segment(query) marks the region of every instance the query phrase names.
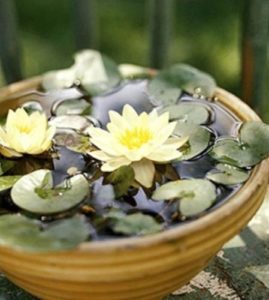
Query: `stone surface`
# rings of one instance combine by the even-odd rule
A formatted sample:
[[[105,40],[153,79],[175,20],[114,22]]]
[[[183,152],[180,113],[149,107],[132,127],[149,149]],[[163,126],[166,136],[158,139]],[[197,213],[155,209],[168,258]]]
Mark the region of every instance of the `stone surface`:
[[[245,229],[237,236],[226,244],[207,268],[195,277],[189,284],[165,298],[164,300],[237,300],[243,299],[252,300],[265,300],[269,299],[269,191],[261,208]],[[11,283],[4,276],[0,274],[0,300],[37,300]]]

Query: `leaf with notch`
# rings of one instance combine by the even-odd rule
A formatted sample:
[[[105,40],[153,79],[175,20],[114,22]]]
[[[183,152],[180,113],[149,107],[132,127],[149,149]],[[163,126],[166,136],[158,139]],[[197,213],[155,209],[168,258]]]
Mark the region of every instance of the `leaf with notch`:
[[[208,120],[210,115],[210,108],[206,105],[198,103],[181,102],[177,105],[173,105],[165,107],[160,111],[161,113],[166,112],[168,112],[170,121],[178,120],[190,123],[193,123],[198,125],[207,123]]]
[[[43,252],[65,250],[74,248],[88,238],[89,232],[88,224],[84,218],[77,215],[71,218],[58,221],[50,224],[45,228],[42,227],[42,223],[39,221],[30,219],[22,215],[16,214],[8,214],[0,216],[0,245],[14,248],[14,249],[32,252]]]
[[[183,152],[183,156],[180,157],[179,160],[187,160],[193,158],[198,155],[202,152],[208,147],[210,140],[210,136],[211,136],[210,132],[206,129],[197,125],[191,123],[187,123],[178,121],[175,130],[174,129],[174,134],[180,137],[183,137],[188,136],[189,138],[188,143],[181,149],[179,149]]]
[[[249,175],[249,172],[245,170],[226,164],[216,164],[216,169],[211,171],[206,174],[206,178],[216,183],[222,184],[225,185],[232,185],[239,184],[244,182],[248,179]]]
[[[216,141],[216,142],[212,149],[209,153],[211,157],[220,162],[235,166],[242,168],[255,165],[260,161],[260,157],[255,154],[247,145],[240,144],[237,140],[230,138],[224,138]]]
[[[51,171],[41,169],[24,176],[16,182],[11,191],[11,197],[14,203],[23,209],[38,214],[48,214],[61,212],[72,208],[77,205],[85,199],[89,192],[89,186],[88,182],[83,175],[79,174],[68,179],[60,185],[53,187],[53,180]]]
[[[199,94],[200,94],[206,97],[212,97],[215,91],[216,87],[216,83],[214,79],[209,75],[191,66],[184,64],[176,64],[169,68],[160,72],[149,82],[148,89],[149,95],[151,96],[151,100],[154,105],[161,105],[166,106],[176,104],[180,95],[183,90],[191,94],[197,93],[197,89],[199,88]]]
[[[182,214],[186,216],[192,216],[200,213],[212,206],[216,199],[216,189],[214,185],[209,181],[205,179],[188,179],[184,180],[179,180],[167,183],[161,186],[155,190],[152,196],[152,199],[157,201],[164,200],[179,200],[179,209]]]

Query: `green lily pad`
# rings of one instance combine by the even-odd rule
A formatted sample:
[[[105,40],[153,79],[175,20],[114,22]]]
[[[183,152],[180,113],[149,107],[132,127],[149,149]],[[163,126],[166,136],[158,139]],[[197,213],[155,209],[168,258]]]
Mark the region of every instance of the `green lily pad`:
[[[19,176],[13,175],[15,176],[1,176],[0,179],[0,192],[10,189],[22,176],[17,175]]]
[[[75,61],[76,75],[82,86],[90,95],[94,96],[102,94],[110,90],[115,86],[120,83],[121,79],[117,64],[113,60],[97,51],[93,50],[85,50],[78,52],[75,56]]]
[[[64,146],[73,151],[80,153],[86,154],[90,152],[93,148],[89,140],[89,136],[82,135],[73,130],[66,130],[60,131],[58,130],[54,136],[54,143],[59,146]]]
[[[29,114],[30,114],[37,111],[39,112],[43,112],[44,111],[41,105],[38,101],[32,100],[33,101],[28,101],[24,103],[21,107]]]
[[[159,232],[163,229],[163,225],[160,224],[151,216],[140,213],[135,213],[130,215],[126,215],[120,212],[116,212],[112,211],[113,212],[108,213],[106,217],[110,219],[111,219],[111,223],[112,229],[114,232],[126,235],[146,235],[153,234]]]
[[[199,103],[182,102],[177,105],[168,106],[162,109],[160,113],[168,112],[169,114],[169,118],[171,121],[178,120],[190,123],[198,124],[198,125],[207,123],[209,119],[210,115],[210,108],[206,105]]]
[[[34,213],[43,214],[48,214],[61,212],[72,208],[77,205],[85,199],[89,192],[89,186],[88,182],[83,175],[78,175],[74,176],[55,187],[53,187],[53,180],[51,171],[47,170],[38,170],[24,176],[16,182],[11,191],[11,198],[16,205],[23,209]]]
[[[126,193],[131,185],[133,184],[135,175],[134,172],[133,168],[129,166],[123,166],[108,175],[105,180],[106,183],[110,183],[113,185],[116,198],[120,197]]]
[[[214,159],[220,162],[239,167],[243,168],[244,167],[252,166],[258,163],[262,159],[254,153],[252,149],[245,145],[239,143],[239,141],[231,138],[224,138],[216,141],[215,145],[209,153]]]
[[[123,79],[144,79],[151,78],[155,72],[154,70],[140,66],[131,64],[120,64],[118,67],[120,73]]]
[[[59,90],[68,88],[72,87],[75,83],[77,79],[76,76],[76,70],[73,65],[73,67],[69,68],[70,69],[65,69],[54,71],[50,71],[44,74],[42,80],[42,87],[47,91]]]
[[[229,164],[234,166],[241,167],[248,167],[253,166],[257,164],[264,159],[269,156],[269,126],[261,122],[252,121],[243,123],[240,129],[239,134],[239,140],[231,139],[221,139],[216,142],[210,154],[213,158],[220,162]]]
[[[84,99],[68,99],[70,100],[66,100],[58,102],[53,106],[52,110],[53,114],[57,116],[64,115],[90,115],[91,111],[91,105]]]
[[[36,220],[33,220],[18,214],[8,214],[0,216],[0,245],[14,248],[14,249],[32,252],[42,252],[72,249],[87,239],[89,234],[89,229],[86,220],[80,216],[75,216],[71,218],[58,221],[50,224],[43,228],[42,223]]]
[[[90,127],[93,126],[90,120],[84,116],[72,115],[61,115],[50,119],[49,124],[61,129],[65,128],[70,129],[74,129],[74,130],[82,132],[86,130]]]
[[[217,164],[216,166],[216,170],[209,171],[206,175],[207,179],[214,181],[216,183],[227,185],[233,185],[245,182],[248,178],[249,176],[249,172],[245,170],[226,164]]]
[[[54,90],[68,88],[74,85],[80,84],[90,95],[94,96],[105,93],[118,84],[121,80],[121,76],[119,72],[117,64],[112,60],[99,52],[94,50],[84,50],[75,54],[75,63],[68,69],[53,71],[44,74],[42,82],[42,87],[46,90]]]
[[[240,140],[243,145],[246,149],[252,153],[253,157],[255,156],[255,157],[258,163],[269,155],[269,125],[266,124],[261,122],[254,121],[250,121],[242,124],[242,125],[239,132],[240,136]]]
[[[179,200],[179,209],[182,214],[186,216],[192,216],[202,212],[211,207],[215,200],[217,195],[215,186],[209,181],[205,179],[189,179],[187,180],[180,180],[167,183],[161,186],[155,190],[152,196],[152,199],[157,201],[164,200]]]
[[[193,158],[201,153],[208,147],[210,140],[210,136],[211,136],[210,132],[206,129],[197,125],[190,123],[181,122],[177,122],[176,129],[175,127],[174,134],[181,137],[188,136],[189,138],[188,143],[185,144],[181,150],[182,152],[183,150],[183,156],[180,157],[179,160],[187,160]]]
[[[198,94],[202,95],[206,97],[212,97],[214,93],[216,86],[215,80],[207,74],[191,66],[184,64],[176,64],[169,68],[160,72],[149,82],[148,89],[149,94],[152,96],[151,102],[152,101],[154,105],[161,105],[166,106],[176,104],[179,97],[182,91],[185,91],[191,94]]]

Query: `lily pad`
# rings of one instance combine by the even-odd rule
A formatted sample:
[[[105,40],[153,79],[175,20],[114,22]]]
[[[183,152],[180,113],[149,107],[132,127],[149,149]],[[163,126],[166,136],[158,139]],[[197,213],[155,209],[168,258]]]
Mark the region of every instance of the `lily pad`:
[[[84,50],[79,52],[75,56],[75,61],[76,75],[82,86],[90,95],[94,96],[102,94],[110,90],[115,86],[121,81],[121,76],[119,72],[117,64],[113,60],[97,51],[93,50]]]
[[[155,190],[152,196],[152,199],[157,201],[164,200],[179,200],[179,209],[181,213],[185,216],[192,216],[200,213],[211,207],[215,200],[217,195],[215,186],[209,181],[205,179],[189,179],[187,180],[180,180],[167,183],[161,186]]]
[[[158,223],[152,216],[147,215],[140,213],[136,213],[129,215],[125,215],[124,213],[118,212],[113,212],[113,211],[106,215],[107,218],[111,219],[111,223],[112,229],[114,232],[126,235],[146,235],[153,234],[159,232],[163,229],[163,225]]]
[[[269,126],[261,122],[252,121],[243,123],[240,129],[239,134],[239,140],[231,139],[221,139],[216,142],[210,154],[213,158],[220,162],[225,163],[239,167],[248,167],[253,166],[257,164],[269,155]]]
[[[249,175],[249,172],[245,170],[226,164],[217,164],[216,166],[216,170],[209,171],[206,175],[207,179],[208,179],[215,182],[216,183],[227,185],[232,185],[239,184],[244,182],[248,179]]]
[[[181,122],[177,122],[176,129],[175,127],[174,134],[181,137],[188,136],[189,138],[188,143],[186,143],[181,151],[183,151],[183,156],[180,157],[179,160],[188,160],[195,157],[196,156],[203,152],[208,146],[210,141],[210,137],[211,135],[209,131],[207,129],[197,125],[190,123]]]
[[[27,113],[30,114],[36,111],[41,112],[43,112],[43,109],[41,105],[38,101],[32,100],[34,101],[29,101],[24,103],[22,106]]]
[[[73,86],[75,84],[76,80],[76,71],[74,66],[68,69],[64,69],[55,71],[52,71],[45,73],[42,79],[42,86],[46,91],[59,90],[69,88]]]
[[[118,70],[118,66],[114,61],[102,54],[97,51],[93,50],[84,50],[75,54],[75,61],[74,65],[67,69],[49,72],[44,75],[42,82],[42,87],[46,90],[53,90],[62,89],[70,87],[74,85],[81,85],[90,95],[94,96],[105,93],[113,87],[117,85],[121,80],[121,76]]]
[[[253,152],[252,149],[247,146],[242,144],[237,140],[229,138],[224,138],[216,141],[215,145],[209,153],[214,159],[220,162],[239,167],[243,168],[244,167],[252,166],[258,163],[261,159],[261,157]]]
[[[70,100],[66,100],[58,102],[54,105],[52,109],[52,113],[57,116],[64,115],[90,115],[91,110],[91,106],[89,102],[88,102],[84,99],[68,99]]]
[[[0,192],[10,189],[22,176],[17,175],[17,176],[15,175],[13,176],[1,176],[0,179]]]
[[[184,64],[176,64],[169,68],[158,73],[150,82],[148,86],[148,91],[152,101],[154,105],[161,105],[166,106],[176,104],[180,95],[183,90],[191,94],[197,93],[206,97],[212,97],[214,93],[216,86],[215,80],[209,75],[191,66]]]
[[[113,184],[115,194],[116,198],[117,198],[123,195],[127,192],[129,188],[134,182],[134,178],[135,176],[133,168],[129,166],[123,166],[111,173],[106,177],[105,182],[107,182]]]
[[[82,132],[88,128],[92,126],[93,126],[90,120],[87,118],[83,116],[73,115],[62,115],[52,118],[49,122],[49,124],[54,126],[57,128],[61,128],[61,129],[65,128],[72,129]]]
[[[91,144],[88,136],[82,135],[73,130],[64,130],[60,131],[58,130],[54,136],[54,143],[59,146],[64,146],[73,151],[80,153],[86,154],[90,152],[93,148]]]
[[[250,121],[242,124],[239,134],[240,134],[240,140],[243,145],[246,149],[247,151],[251,151],[252,154],[256,159],[258,163],[269,155],[269,125],[266,124],[261,122],[254,121]]]
[[[169,106],[166,107],[161,110],[161,113],[168,112],[169,114],[169,119],[172,121],[177,120],[200,125],[200,124],[204,124],[208,122],[210,115],[210,108],[206,105],[199,103],[194,103],[182,102],[177,105],[173,105]]]
[[[32,252],[42,252],[62,250],[72,249],[87,239],[89,234],[89,228],[84,218],[80,216],[76,216],[49,224],[46,228],[43,228],[42,223],[36,220],[33,220],[18,214],[8,214],[0,216],[0,245],[11,247],[15,249]]]
[[[120,64],[118,67],[119,71],[121,75],[124,79],[143,79],[150,78],[157,72],[152,69],[146,68],[141,66],[130,64]]]
[[[43,214],[48,214],[61,212],[72,208],[80,203],[85,199],[89,192],[89,186],[88,182],[83,175],[77,175],[66,180],[61,184],[53,188],[53,179],[51,171],[47,170],[38,170],[36,171],[24,176],[16,182],[11,191],[11,198],[16,205],[23,209],[34,213]]]

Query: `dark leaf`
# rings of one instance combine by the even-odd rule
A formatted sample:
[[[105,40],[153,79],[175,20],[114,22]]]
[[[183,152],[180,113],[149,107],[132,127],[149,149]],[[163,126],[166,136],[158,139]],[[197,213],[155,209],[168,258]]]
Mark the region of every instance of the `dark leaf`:
[[[30,219],[24,216],[16,214],[9,214],[7,215],[0,216],[0,245],[14,248],[15,249],[33,252],[41,252],[65,250],[74,248],[88,238],[89,232],[88,226],[84,218],[76,216],[49,224],[44,230],[40,221]]]
[[[133,184],[134,180],[134,170],[129,166],[123,166],[111,173],[106,177],[105,182],[111,183],[114,187],[115,194],[116,198],[120,197],[126,193],[131,185]]]

